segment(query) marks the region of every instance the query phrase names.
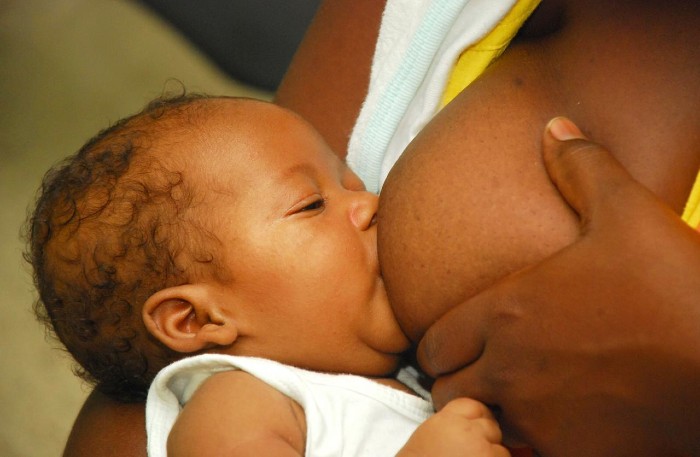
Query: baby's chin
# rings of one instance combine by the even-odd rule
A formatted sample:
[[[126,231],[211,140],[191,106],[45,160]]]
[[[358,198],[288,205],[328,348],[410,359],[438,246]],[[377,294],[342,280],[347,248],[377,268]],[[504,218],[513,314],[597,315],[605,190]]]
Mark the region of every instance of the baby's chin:
[[[381,361],[376,364],[371,371],[367,373],[366,376],[379,377],[393,377],[396,373],[406,362],[409,358],[409,354],[408,349],[410,348],[410,344],[400,352],[384,354]]]
[[[399,355],[404,353],[411,348],[412,342],[408,334],[404,329],[399,321],[389,300],[384,284],[383,280],[380,275],[374,299],[374,311],[382,314],[382,318],[374,321],[376,327],[368,332],[371,335],[381,335],[381,338],[373,344],[369,343],[372,337],[366,337],[366,343],[373,347],[376,351],[393,355]]]

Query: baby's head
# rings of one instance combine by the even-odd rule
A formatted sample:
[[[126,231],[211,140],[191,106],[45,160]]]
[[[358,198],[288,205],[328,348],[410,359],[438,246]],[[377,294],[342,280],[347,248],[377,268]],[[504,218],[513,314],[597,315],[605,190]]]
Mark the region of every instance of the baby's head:
[[[79,152],[48,172],[44,179],[28,232],[30,244],[27,256],[33,265],[35,281],[41,299],[35,309],[80,364],[79,373],[87,379],[99,383],[106,393],[118,392],[128,398],[130,392],[143,392],[159,365],[173,359],[174,355],[168,348],[156,343],[143,329],[140,306],[151,294],[170,285],[187,281],[198,271],[216,268],[210,250],[208,234],[187,217],[196,193],[177,171],[164,165],[160,156],[166,156],[166,140],[191,131],[208,109],[203,97],[188,96],[154,101],[140,113],[120,121],[88,141]],[[185,269],[185,259],[193,261]],[[155,155],[153,148],[164,151]]]
[[[266,357],[311,369],[382,375],[392,370],[407,344],[388,306],[376,259],[376,196],[365,192],[360,180],[343,165],[308,124],[292,113],[265,102],[242,99],[187,96],[153,102],[145,110],[105,130],[45,177],[35,212],[30,220],[28,257],[32,264],[40,299],[37,311],[81,366],[79,372],[104,392],[124,400],[142,399],[157,370],[184,355],[207,351]]]

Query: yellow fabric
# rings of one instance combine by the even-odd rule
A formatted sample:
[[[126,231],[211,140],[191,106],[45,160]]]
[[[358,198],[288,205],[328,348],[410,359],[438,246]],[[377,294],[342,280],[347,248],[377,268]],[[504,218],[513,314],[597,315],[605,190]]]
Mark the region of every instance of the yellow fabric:
[[[505,49],[525,21],[539,4],[541,0],[518,0],[511,10],[496,27],[478,42],[463,51],[453,69],[442,97],[441,106],[445,106],[457,95],[477,78]]]
[[[689,225],[696,229],[700,230],[700,172],[699,172],[685,207],[682,217]]]

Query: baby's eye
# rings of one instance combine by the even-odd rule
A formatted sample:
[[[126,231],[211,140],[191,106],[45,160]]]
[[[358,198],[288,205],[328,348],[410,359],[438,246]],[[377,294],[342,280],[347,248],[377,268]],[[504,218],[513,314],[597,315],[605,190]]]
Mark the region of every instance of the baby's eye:
[[[312,211],[323,209],[325,205],[325,200],[323,199],[318,199],[300,209],[299,212],[303,212]]]

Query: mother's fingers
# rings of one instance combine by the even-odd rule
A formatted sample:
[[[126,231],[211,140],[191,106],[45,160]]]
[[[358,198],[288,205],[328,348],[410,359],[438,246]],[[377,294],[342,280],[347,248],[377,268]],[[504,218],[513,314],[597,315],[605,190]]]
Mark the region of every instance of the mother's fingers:
[[[484,333],[486,316],[475,300],[475,298],[456,306],[435,322],[427,331],[419,344],[417,353],[418,361],[425,372],[434,378],[445,375],[476,361],[482,354],[486,338]]]

